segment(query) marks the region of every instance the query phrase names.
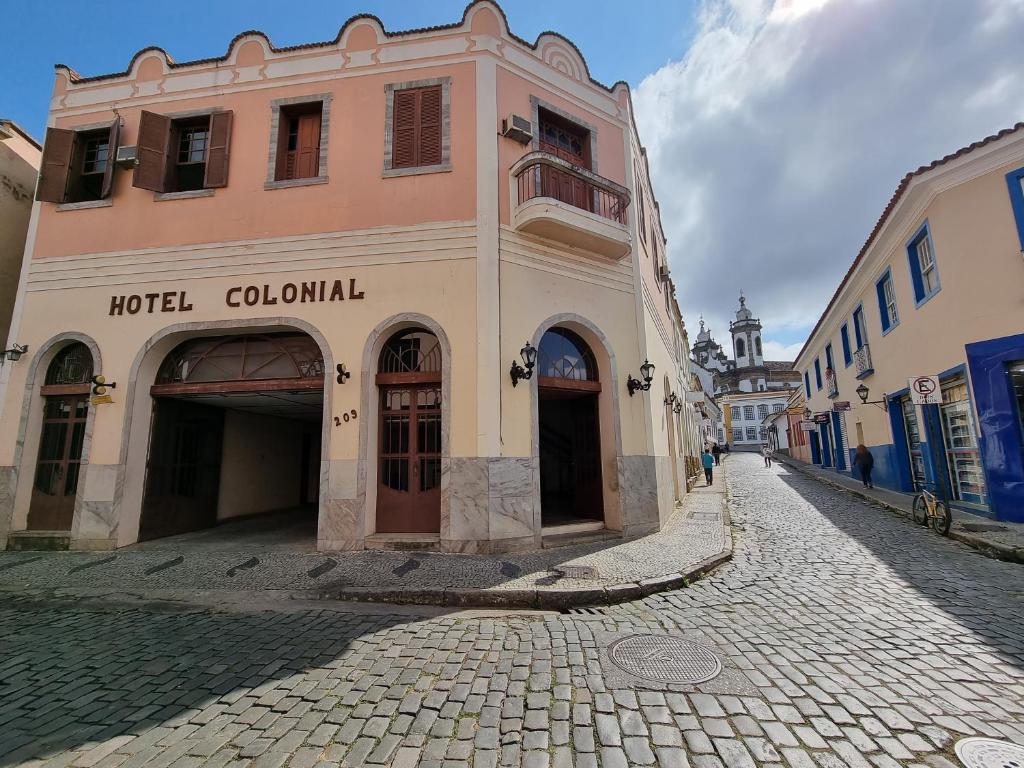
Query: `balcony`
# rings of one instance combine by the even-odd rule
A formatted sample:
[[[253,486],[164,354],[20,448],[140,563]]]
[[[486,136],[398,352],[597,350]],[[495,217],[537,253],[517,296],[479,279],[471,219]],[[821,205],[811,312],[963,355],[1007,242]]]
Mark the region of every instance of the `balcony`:
[[[862,379],[874,373],[873,368],[869,345],[865,344],[854,352],[854,361],[857,379]]]
[[[511,171],[517,194],[516,205],[511,217],[514,229],[554,240],[617,260],[630,252],[631,244],[627,221],[627,214],[630,198],[628,190],[587,170],[545,152],[531,152],[518,161]]]

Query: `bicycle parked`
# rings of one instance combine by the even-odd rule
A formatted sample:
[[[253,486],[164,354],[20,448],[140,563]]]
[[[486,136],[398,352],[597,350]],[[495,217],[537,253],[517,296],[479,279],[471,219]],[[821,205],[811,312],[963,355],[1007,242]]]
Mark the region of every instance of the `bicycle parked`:
[[[934,494],[925,483],[919,486],[919,492],[914,496],[912,508],[912,515],[914,522],[926,526],[930,524],[935,531],[943,535],[948,535],[951,526],[952,518],[948,505]]]

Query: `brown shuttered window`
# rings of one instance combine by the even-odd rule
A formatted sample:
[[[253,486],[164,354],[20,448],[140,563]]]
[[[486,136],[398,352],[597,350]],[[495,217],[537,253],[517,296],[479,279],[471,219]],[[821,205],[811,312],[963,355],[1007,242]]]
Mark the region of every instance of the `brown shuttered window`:
[[[133,186],[157,192],[166,192],[168,186],[171,131],[171,118],[143,110],[141,113],[137,143],[137,157],[133,180]]]
[[[36,195],[36,200],[57,203],[64,203],[75,146],[75,131],[53,128],[47,128],[41,163],[41,172]]]
[[[277,181],[313,178],[319,176],[320,149],[323,102],[317,102],[280,108],[280,112],[275,177]]]
[[[214,112],[210,117],[208,146],[204,182],[205,188],[218,188],[227,186],[230,142],[233,115],[232,111]]]
[[[442,161],[442,85],[399,90],[394,93],[392,122],[393,127],[392,168],[406,168],[439,165]]]

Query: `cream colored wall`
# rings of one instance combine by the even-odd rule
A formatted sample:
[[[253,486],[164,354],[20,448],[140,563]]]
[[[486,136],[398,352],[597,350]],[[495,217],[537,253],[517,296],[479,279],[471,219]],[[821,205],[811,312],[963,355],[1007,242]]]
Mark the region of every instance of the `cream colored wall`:
[[[285,419],[226,409],[225,414],[219,496],[217,514],[218,520],[294,507],[300,504],[302,441],[303,436],[311,431],[310,425],[301,421]],[[319,433],[319,424],[314,424],[311,429]]]
[[[358,374],[367,338],[378,324],[392,316],[415,311],[432,318],[444,328],[453,346],[452,446],[453,456],[475,456],[475,301],[475,271],[468,257],[474,246],[472,233],[456,228],[443,231],[449,247],[429,241],[429,232],[413,237],[401,232],[366,232],[364,240],[306,240],[299,245],[309,253],[288,256],[283,243],[267,244],[265,257],[273,263],[284,257],[295,271],[257,272],[258,249],[250,245],[205,249],[199,253],[171,250],[141,258],[132,254],[75,260],[76,272],[68,272],[68,259],[37,260],[29,279],[20,337],[35,350],[56,334],[73,328],[93,338],[103,352],[103,374],[111,381],[125,381],[147,340],[169,325],[194,322],[228,322],[297,316],[314,325],[327,339],[335,360]],[[227,289],[250,284],[278,287],[286,282],[335,279],[354,280],[366,298],[333,302],[231,308],[224,305]],[[123,389],[114,391],[114,404],[98,406],[91,461],[104,464],[117,464],[125,418]],[[185,290],[193,311],[115,316],[108,315],[112,295]],[[11,365],[7,407],[0,423],[0,434],[16,436],[28,365]],[[359,424],[351,422],[332,429],[325,459],[357,459]],[[327,384],[333,388],[334,416],[361,407],[358,375],[339,385],[328,371]],[[0,441],[0,464],[11,464],[14,452],[14,439]],[[371,256],[347,257],[350,249],[362,253],[386,250],[393,252],[387,259]],[[310,267],[310,260],[335,265],[321,270]],[[405,238],[405,246],[422,249],[403,253],[398,242]],[[151,282],[154,273],[164,273],[162,282]]]
[[[40,158],[40,150],[14,131],[14,136],[0,141],[0,344],[7,342],[17,290]]]
[[[1014,158],[979,176],[941,192],[929,201],[926,189],[917,190],[900,208],[909,214],[899,218],[848,286],[827,319],[797,361],[798,371],[810,370],[812,394],[807,406],[813,411],[825,411],[832,406],[824,391],[816,391],[813,358],[820,355],[823,374],[825,366],[824,348],[828,340],[832,341],[840,400],[850,400],[854,410],[846,415],[852,445],[856,436],[856,423],[861,422],[868,445],[892,442],[889,418],[878,406],[860,404],[855,392],[858,382],[855,365],[844,367],[839,326],[849,322],[851,346],[855,346],[851,314],[859,302],[863,304],[874,373],[862,381],[871,390],[870,400],[907,388],[908,376],[935,375],[966,362],[964,344],[1019,333],[1024,325],[1024,263],[1004,175],[1024,165],[1024,147],[1014,152]],[[927,218],[942,290],[916,309],[906,245]],[[900,323],[883,337],[875,284],[887,268],[892,272]]]

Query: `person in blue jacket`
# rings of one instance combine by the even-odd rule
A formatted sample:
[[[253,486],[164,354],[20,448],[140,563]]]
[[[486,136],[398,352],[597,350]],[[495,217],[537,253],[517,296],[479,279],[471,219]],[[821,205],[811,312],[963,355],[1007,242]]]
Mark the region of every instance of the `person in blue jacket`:
[[[706,481],[706,485],[710,486],[713,482],[713,475],[714,459],[711,453],[705,448],[703,453],[702,460]]]

